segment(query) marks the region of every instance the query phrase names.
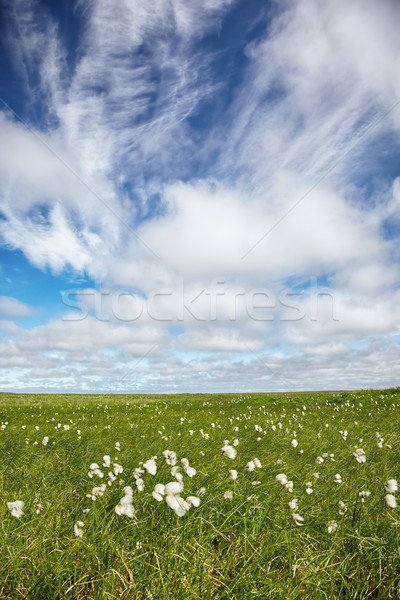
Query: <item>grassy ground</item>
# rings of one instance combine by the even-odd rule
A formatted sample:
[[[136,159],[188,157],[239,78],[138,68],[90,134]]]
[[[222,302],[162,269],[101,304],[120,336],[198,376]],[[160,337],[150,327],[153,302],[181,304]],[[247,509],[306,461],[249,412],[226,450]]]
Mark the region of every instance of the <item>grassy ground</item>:
[[[59,599],[80,598],[190,599],[305,598],[400,598],[399,508],[390,508],[384,501],[388,479],[400,479],[400,389],[383,391],[266,395],[88,396],[66,395],[0,395],[1,447],[0,510],[0,598]],[[155,485],[175,480],[162,453],[166,450],[177,452],[177,467],[185,457],[198,473],[190,478],[181,467],[184,489],[179,496],[198,496],[202,503],[178,517],[164,499],[160,503],[151,495]],[[132,503],[136,513],[133,518],[114,512],[127,485],[133,488]],[[143,473],[144,491],[138,491],[134,470],[156,455],[157,474]],[[225,440],[231,445],[238,439],[234,460],[221,453]],[[24,501],[23,514],[14,517],[6,503]],[[124,469],[109,486],[106,482],[115,462]],[[94,500],[87,497],[98,485],[106,484],[105,493]],[[275,479],[283,472],[292,483],[292,492]],[[104,477],[88,476],[90,464],[97,463]],[[257,457],[262,467],[249,472],[244,466]],[[353,454],[357,448],[365,451],[366,463],[358,462]],[[82,538],[74,534],[74,524],[84,522]],[[111,456],[111,467],[103,467],[103,455]],[[238,471],[237,481],[229,479],[230,468]],[[339,514],[339,500],[345,503],[347,512]],[[328,524],[335,520],[337,528],[328,533]],[[305,521],[294,521],[293,513],[300,515]],[[371,492],[362,502],[360,491]],[[296,510],[287,504],[297,498]],[[223,496],[232,491],[231,501]]]

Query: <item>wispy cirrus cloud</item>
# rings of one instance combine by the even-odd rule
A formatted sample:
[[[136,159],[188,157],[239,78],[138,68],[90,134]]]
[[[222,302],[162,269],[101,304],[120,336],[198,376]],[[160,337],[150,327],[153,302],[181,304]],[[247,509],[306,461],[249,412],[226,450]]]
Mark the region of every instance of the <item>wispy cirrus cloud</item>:
[[[369,150],[376,137],[400,124],[400,109],[386,114],[398,101],[400,92],[396,75],[400,52],[400,46],[395,24],[399,15],[399,4],[389,1],[378,5],[373,2],[334,3],[322,2],[317,4],[304,0],[283,2],[282,10],[271,23],[268,35],[249,44],[246,51],[249,61],[246,84],[239,92],[232,106],[232,115],[238,120],[231,139],[235,160],[250,166],[250,172],[260,173],[257,184],[263,186],[276,171],[294,172],[311,181],[329,171],[333,163],[346,156],[334,174],[342,173],[347,181],[351,180],[351,168],[360,168],[360,156]],[[364,135],[370,123],[376,123],[369,135]],[[355,149],[348,155],[349,148]]]

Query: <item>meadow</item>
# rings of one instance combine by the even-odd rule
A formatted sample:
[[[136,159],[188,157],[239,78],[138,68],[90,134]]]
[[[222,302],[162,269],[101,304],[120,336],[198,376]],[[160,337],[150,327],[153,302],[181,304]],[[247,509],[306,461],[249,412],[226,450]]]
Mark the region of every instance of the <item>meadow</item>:
[[[1,482],[0,599],[159,599],[341,598],[400,598],[399,513],[397,483],[400,478],[400,389],[372,391],[284,394],[142,396],[132,395],[0,395]]]

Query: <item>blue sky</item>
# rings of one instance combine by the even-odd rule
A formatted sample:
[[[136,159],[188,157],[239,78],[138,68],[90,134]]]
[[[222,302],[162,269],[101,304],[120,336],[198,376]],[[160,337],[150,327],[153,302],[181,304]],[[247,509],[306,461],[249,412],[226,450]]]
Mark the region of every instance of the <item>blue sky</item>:
[[[388,387],[399,384],[399,333],[400,81],[399,3],[394,0],[315,1],[309,0],[153,0],[90,1],[10,0],[2,3],[0,30],[0,389],[7,391],[123,392],[260,391]]]

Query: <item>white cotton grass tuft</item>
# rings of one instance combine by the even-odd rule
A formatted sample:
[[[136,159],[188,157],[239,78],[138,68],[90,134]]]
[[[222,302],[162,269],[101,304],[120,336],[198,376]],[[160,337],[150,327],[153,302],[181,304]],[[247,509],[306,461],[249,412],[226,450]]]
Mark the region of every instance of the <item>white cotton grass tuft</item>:
[[[98,476],[99,478],[103,478],[104,476],[104,474],[100,469],[99,465],[96,463],[92,463],[89,467],[88,477],[92,479],[94,475]]]
[[[154,459],[149,459],[143,464],[144,470],[145,468],[147,472],[152,475],[155,475],[157,471],[157,467],[156,463]]]
[[[134,478],[136,479],[140,479],[142,475],[143,475],[145,471],[139,467],[137,469],[136,467],[133,473],[134,473]]]
[[[302,526],[304,521],[304,517],[303,517],[297,513],[296,512],[292,512],[292,518],[298,526]]]
[[[233,492],[230,490],[228,490],[224,492],[223,496],[225,500],[227,500],[232,501],[233,497]]]
[[[120,464],[116,463],[114,463],[113,466],[113,472],[115,476],[117,476],[123,472],[123,468]]]
[[[353,452],[353,456],[356,458],[357,462],[361,463],[365,463],[366,461],[366,456],[365,452],[362,448],[358,448]]]
[[[107,486],[106,484],[101,484],[103,485],[97,486],[92,488],[92,490],[91,494],[87,494],[86,496],[94,501],[98,498],[97,497],[104,495],[104,494],[106,490]]]
[[[327,523],[327,530],[329,534],[333,533],[337,529],[338,525],[336,521],[334,520],[333,520]]]
[[[284,485],[285,489],[287,489],[291,494],[293,491],[293,481],[287,481],[286,485],[285,483]]]
[[[385,489],[388,493],[393,494],[398,491],[398,484],[396,480],[394,479],[389,479],[385,485]]]
[[[165,495],[169,496],[170,495],[178,495],[182,492],[184,487],[183,484],[177,481],[173,481],[175,482],[170,482],[165,485]]]
[[[229,476],[232,481],[236,481],[238,474],[237,470],[233,469],[229,471]]]
[[[186,502],[187,502],[195,507],[199,507],[201,503],[201,499],[199,497],[195,496],[189,496],[186,498]]]
[[[135,516],[136,512],[132,504],[133,503],[129,501],[123,497],[115,508],[115,511],[118,516],[127,516],[128,518],[132,518]]]
[[[153,496],[157,501],[162,502],[165,495],[165,485],[161,484],[156,484],[152,493]]]
[[[340,474],[335,474],[333,479],[335,483],[342,483],[342,479]]]
[[[110,455],[104,455],[103,458],[103,467],[110,468],[111,464],[111,459]]]
[[[139,492],[143,492],[145,487],[144,484],[144,480],[140,478],[139,478],[135,480],[136,482],[137,489]]]
[[[172,466],[176,465],[177,461],[177,456],[175,452],[174,451],[166,450],[167,451],[163,451],[162,454],[163,455],[165,459],[167,464]]]
[[[24,501],[17,501],[19,500],[12,502],[7,502],[7,506],[9,511],[10,511],[12,516],[19,518],[23,515]]]
[[[395,496],[391,494],[387,494],[384,498],[385,503],[391,508],[396,508],[397,506],[397,502]]]
[[[175,472],[174,469],[178,469],[179,468],[175,467],[171,470],[171,473],[179,483],[183,483],[183,477],[182,473],[176,470]]]
[[[288,481],[288,480],[287,476],[283,473],[276,475],[275,480],[283,485],[285,485]]]
[[[237,453],[236,449],[232,446],[225,444],[222,448],[222,454],[227,457],[233,460],[234,459],[236,458]]]
[[[74,532],[75,536],[83,538],[83,531],[84,523],[81,521],[77,521],[74,525]]]
[[[183,490],[183,484],[176,481],[167,483],[164,488],[165,500],[167,504],[175,513],[179,517],[183,517],[189,509],[193,506],[198,507],[201,502],[199,495],[197,496],[189,496],[185,499],[180,496],[180,494]],[[159,487],[158,493],[162,491]]]
[[[291,444],[292,447],[295,448],[298,446],[298,442],[297,439],[292,439]]]
[[[294,499],[288,502],[288,504],[289,508],[293,511],[296,511],[298,508],[298,500],[299,499],[295,498]]]
[[[245,466],[245,469],[250,472],[255,470],[256,467],[254,461],[250,460]]]
[[[339,507],[339,513],[340,515],[344,515],[347,511],[348,510],[346,505],[343,501],[339,501],[338,505]]]
[[[184,471],[187,476],[191,478],[195,476],[197,472],[195,468],[188,465],[183,467]]]
[[[127,516],[128,518],[132,518],[135,516],[136,512],[134,508],[132,503],[133,499],[133,489],[129,486],[124,487],[124,495],[119,502],[115,507],[115,511],[118,516]]]
[[[166,495],[165,498],[167,505],[174,511],[176,515],[180,517],[184,516],[187,511],[190,507],[190,504],[188,503],[182,498],[178,495]]]
[[[359,492],[359,496],[362,503],[364,503],[366,498],[370,496],[371,494],[371,492],[367,490],[362,490],[364,491]]]

